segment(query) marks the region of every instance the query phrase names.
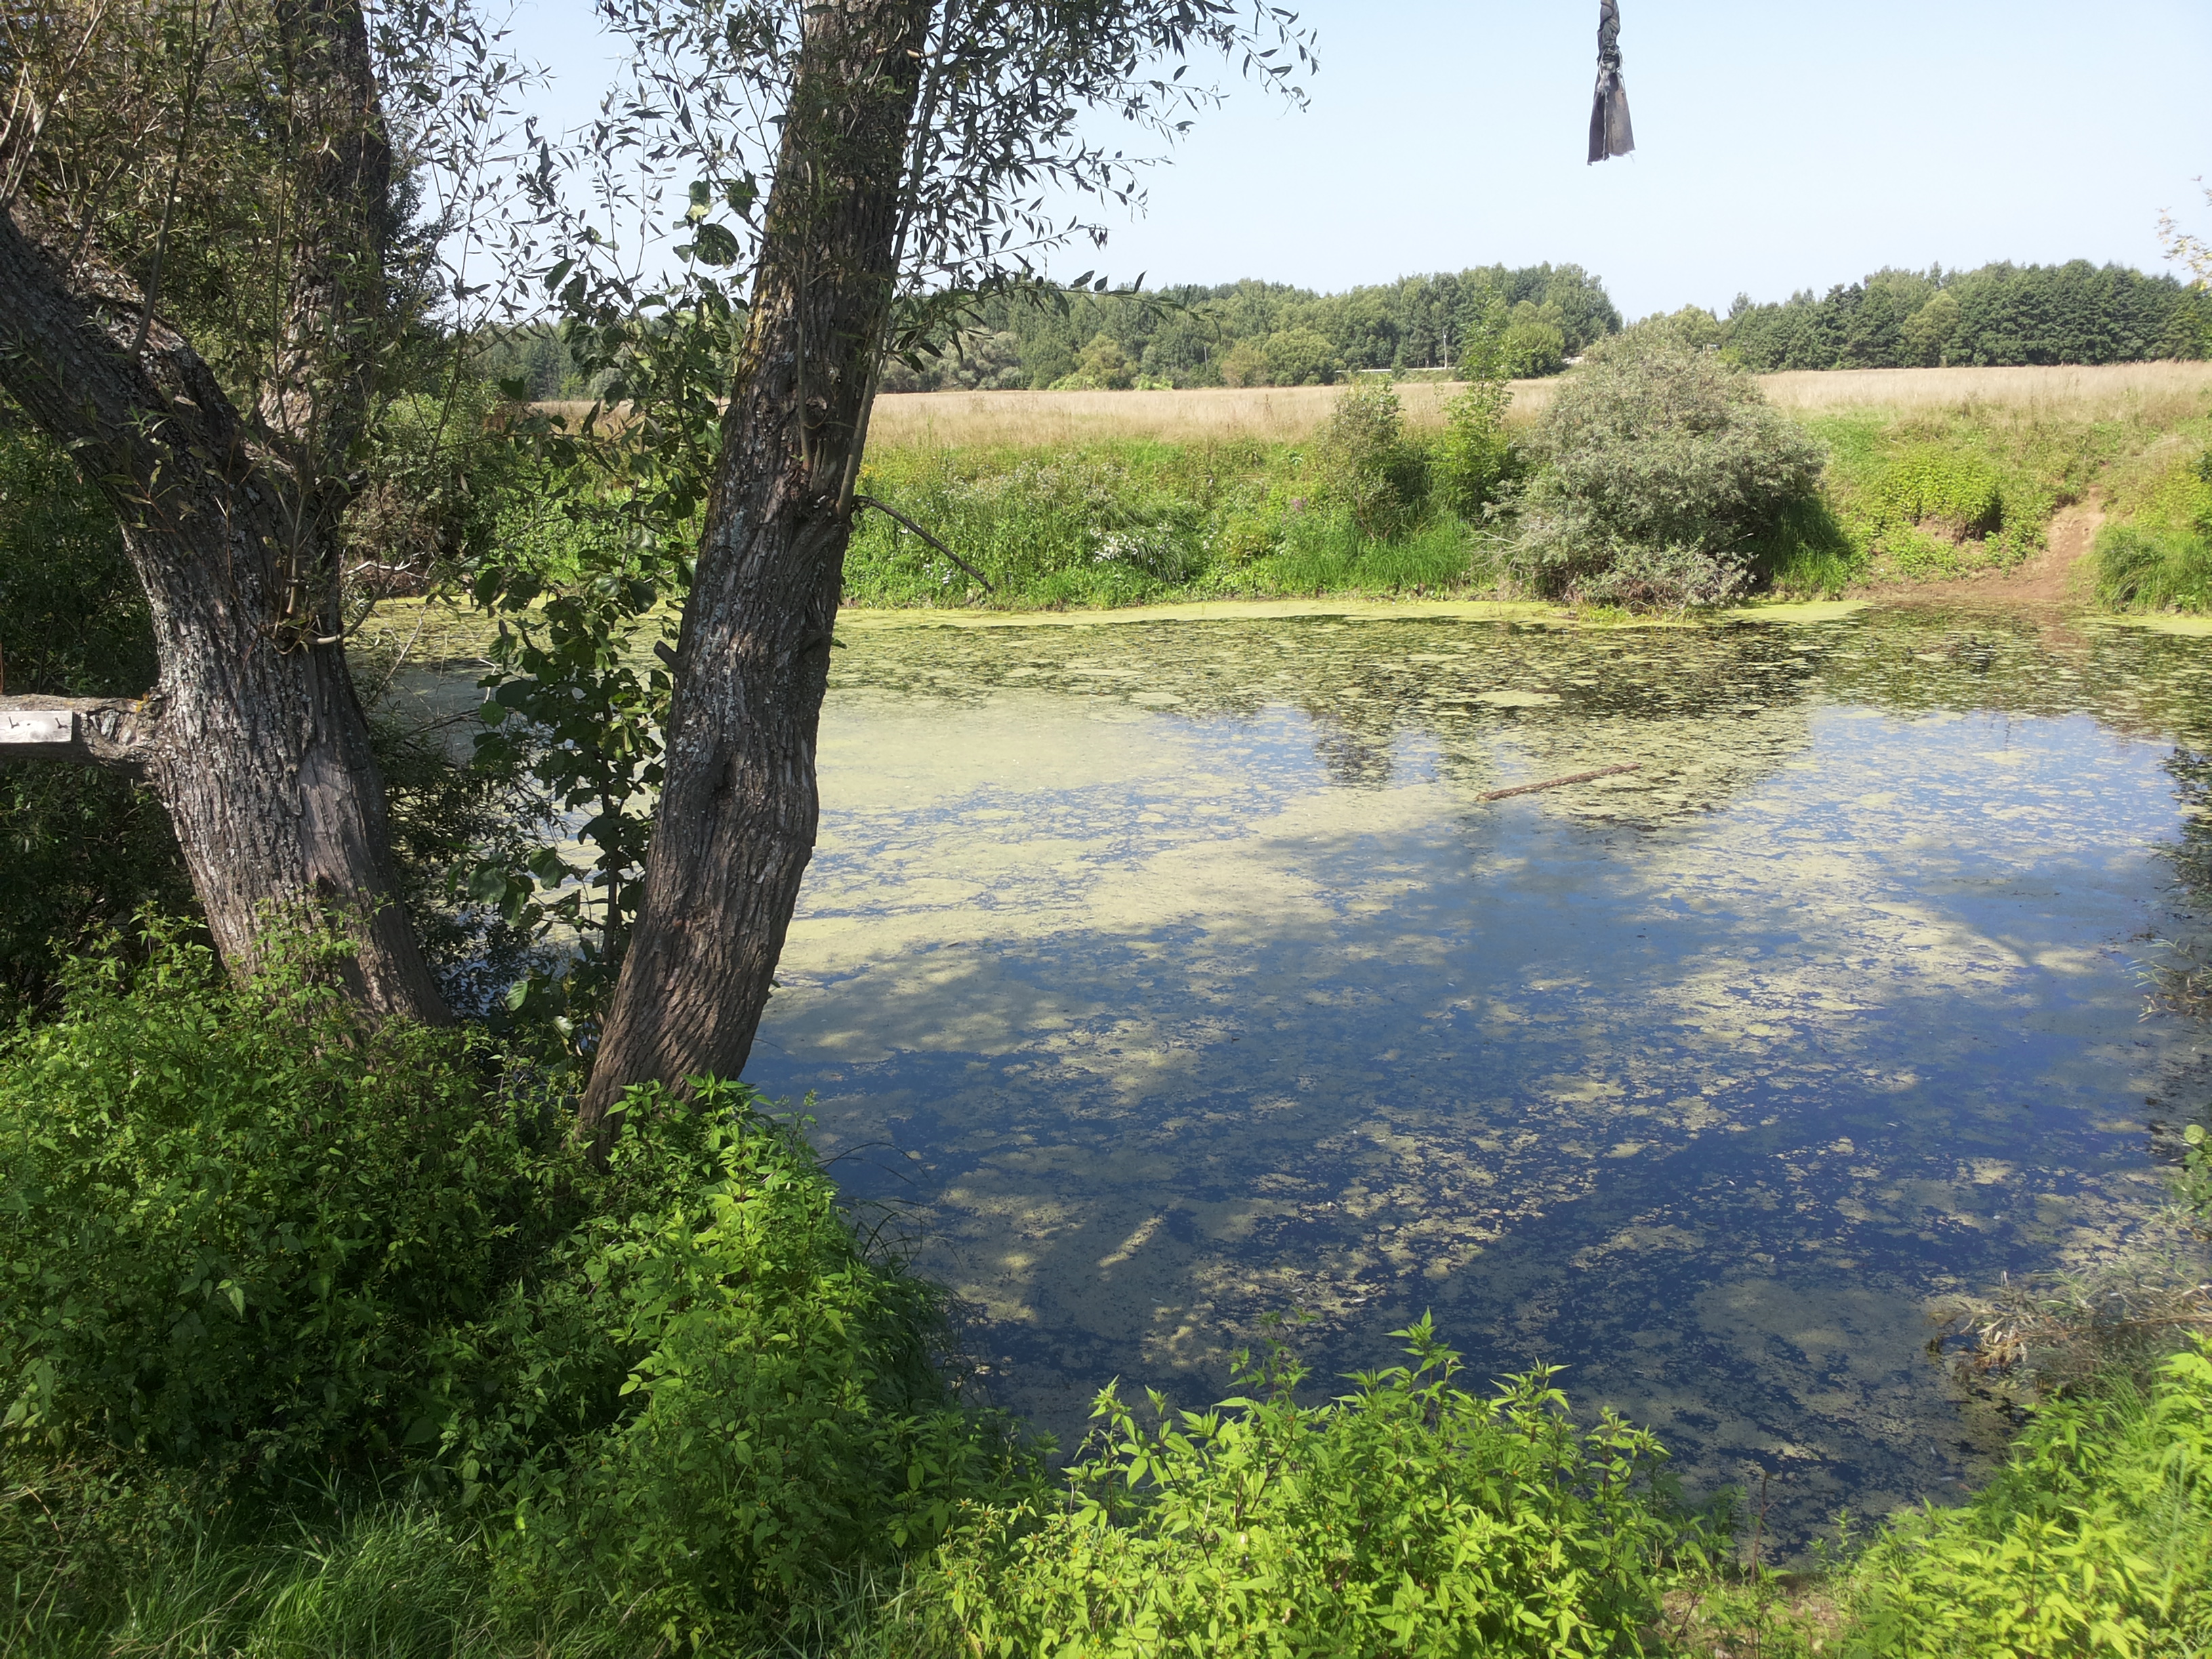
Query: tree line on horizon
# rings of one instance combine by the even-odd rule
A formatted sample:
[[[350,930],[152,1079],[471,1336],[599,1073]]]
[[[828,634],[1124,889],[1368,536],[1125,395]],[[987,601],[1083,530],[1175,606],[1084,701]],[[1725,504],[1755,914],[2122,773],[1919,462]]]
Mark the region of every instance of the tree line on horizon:
[[[1177,388],[1332,384],[1358,373],[1452,372],[1480,337],[1511,379],[1559,374],[1592,343],[1625,325],[1601,278],[1573,264],[1422,274],[1333,294],[1260,280],[1104,294],[981,295],[934,356],[885,366],[884,391]],[[1692,306],[1675,314],[1733,361],[1756,373],[1848,368],[2112,363],[2212,356],[2212,295],[2166,275],[2077,259],[2053,266],[1996,262],[1969,270],[1881,269],[1856,282],[1760,304],[1741,294],[1724,317]],[[592,393],[554,326],[538,324],[514,331],[487,347],[483,362],[490,379],[520,380],[540,401]]]
[[[1719,324],[1717,342],[1753,372],[1875,368],[2093,364],[2204,357],[2212,348],[2212,295],[2170,275],[2148,275],[2124,265],[2075,260],[2055,266],[1992,263],[1968,271],[1882,270],[1818,298],[1806,289],[1779,303],[1756,304],[1741,294]]]

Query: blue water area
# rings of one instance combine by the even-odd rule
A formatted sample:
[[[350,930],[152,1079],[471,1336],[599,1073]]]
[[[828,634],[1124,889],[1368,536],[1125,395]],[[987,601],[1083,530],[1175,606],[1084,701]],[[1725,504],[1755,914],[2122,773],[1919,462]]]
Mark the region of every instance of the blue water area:
[[[2148,1121],[2206,1094],[2198,1030],[2146,1014],[2143,964],[2195,915],[2173,854],[2194,823],[2177,775],[2205,744],[2212,642],[1955,614],[1873,612],[1820,623],[1686,630],[1542,630],[1449,621],[1283,622],[851,633],[823,717],[823,833],[748,1080],[799,1107],[858,1200],[884,1207],[922,1269],[955,1289],[992,1393],[1072,1441],[1095,1389],[1115,1377],[1197,1406],[1227,1392],[1227,1355],[1283,1311],[1319,1378],[1392,1362],[1392,1332],[1427,1310],[1481,1378],[1553,1363],[1578,1407],[1609,1404],[1660,1431],[1693,1491],[1768,1479],[1773,1524],[1800,1541],[1830,1515],[1955,1494],[1985,1470],[1992,1441],[1924,1348],[1948,1299],[2112,1251],[2146,1225],[2165,1193]],[[1514,784],[1633,763],[1595,781],[1491,800]]]

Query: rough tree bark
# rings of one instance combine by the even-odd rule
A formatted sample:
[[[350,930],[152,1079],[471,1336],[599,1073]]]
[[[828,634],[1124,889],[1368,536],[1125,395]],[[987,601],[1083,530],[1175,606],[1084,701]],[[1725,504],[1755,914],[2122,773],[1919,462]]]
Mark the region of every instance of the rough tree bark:
[[[678,653],[663,789],[644,873],[645,894],[580,1114],[583,1130],[605,1143],[609,1110],[632,1084],[741,1073],[763,1012],[817,829],[816,738],[851,520],[847,470],[864,437],[864,415],[894,288],[906,156],[934,0],[830,0],[810,9],[767,215],[747,335],[723,428],[723,445]]]
[[[234,973],[253,970],[271,927],[337,922],[357,946],[340,971],[369,1010],[441,1021],[448,1016],[396,893],[383,786],[344,655],[338,604],[337,520],[344,507],[344,459],[364,416],[391,169],[362,16],[352,0],[308,0],[280,11],[289,70],[301,78],[292,137],[302,163],[287,314],[252,420],[242,415],[189,341],[166,323],[140,286],[21,196],[0,216],[0,386],[74,456],[118,508],[128,555],[151,603],[160,668],[158,684],[137,702],[6,697],[0,709],[67,708],[76,718],[66,741],[0,740],[0,759],[74,759],[121,768],[149,781],[166,805],[219,951]]]

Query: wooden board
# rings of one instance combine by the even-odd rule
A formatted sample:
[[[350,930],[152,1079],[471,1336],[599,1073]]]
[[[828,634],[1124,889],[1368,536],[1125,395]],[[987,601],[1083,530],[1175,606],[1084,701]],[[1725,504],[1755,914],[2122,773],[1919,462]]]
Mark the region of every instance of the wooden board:
[[[0,744],[67,744],[74,741],[76,716],[72,710],[0,709]]]

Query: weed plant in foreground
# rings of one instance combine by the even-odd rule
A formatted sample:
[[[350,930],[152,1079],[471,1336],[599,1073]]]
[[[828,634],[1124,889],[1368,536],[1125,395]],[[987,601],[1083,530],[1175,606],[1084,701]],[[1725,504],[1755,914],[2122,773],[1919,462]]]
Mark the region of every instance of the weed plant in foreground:
[[[1487,1397],[1462,1387],[1458,1359],[1425,1320],[1402,1332],[1411,1364],[1352,1379],[1354,1392],[1322,1406],[1301,1406],[1295,1391],[1306,1376],[1276,1342],[1255,1362],[1240,1355],[1236,1381],[1248,1391],[1210,1412],[1171,1413],[1156,1395],[1146,1427],[1109,1387],[1095,1408],[1099,1429],[1061,1493],[986,1510],[939,1549],[895,1616],[911,1628],[915,1653],[1079,1654],[1126,1659],[1160,1654],[1561,1655],[1638,1652],[1665,1587],[1686,1563],[1708,1561],[1717,1540],[1673,1503],[1657,1441],[1607,1411],[1588,1430],[1577,1425],[1547,1370],[1509,1379]]]
[[[250,988],[228,984],[204,949],[157,934],[135,972],[107,956],[76,966],[61,1019],[17,1032],[0,1055],[0,1377],[6,1378],[0,1569],[26,1641],[142,1624],[185,1544],[204,1545],[245,1584],[261,1571],[237,1556],[368,1511],[382,1493],[420,1494],[502,1607],[526,1621],[618,1625],[627,1650],[765,1638],[837,1595],[847,1579],[937,1542],[963,1505],[1022,1491],[1036,1470],[1003,1420],[963,1405],[942,1366],[943,1296],[865,1246],[797,1127],[763,1115],[744,1089],[701,1079],[691,1104],[634,1091],[608,1167],[595,1169],[570,1144],[555,1080],[511,1091],[480,1040],[360,1018],[335,987],[319,948],[277,961]]]

